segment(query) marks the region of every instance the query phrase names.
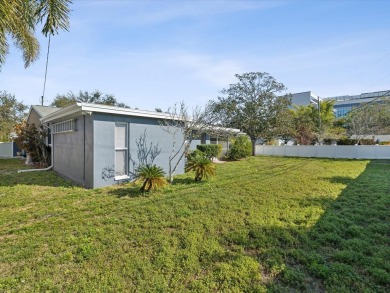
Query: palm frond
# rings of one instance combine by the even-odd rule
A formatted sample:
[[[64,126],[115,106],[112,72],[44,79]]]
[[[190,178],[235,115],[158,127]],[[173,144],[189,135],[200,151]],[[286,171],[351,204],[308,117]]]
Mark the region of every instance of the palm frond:
[[[69,0],[39,0],[39,5],[36,11],[36,16],[39,22],[45,22],[43,27],[42,32],[46,37],[49,34],[53,35],[58,33],[61,29],[68,31],[69,29],[69,18],[70,10],[69,5],[73,3]]]
[[[210,159],[209,159],[204,155],[197,155],[199,156],[195,156],[188,161],[187,164],[186,168],[186,172],[194,171],[195,173],[195,181],[200,181],[204,178],[208,179],[209,178],[213,177],[216,173],[215,166]]]
[[[162,188],[166,186],[168,183],[164,176],[165,176],[165,172],[162,168],[155,165],[142,165],[137,169],[137,173],[138,181],[139,181],[143,182],[142,186],[140,190],[143,192],[153,190],[157,190]]]

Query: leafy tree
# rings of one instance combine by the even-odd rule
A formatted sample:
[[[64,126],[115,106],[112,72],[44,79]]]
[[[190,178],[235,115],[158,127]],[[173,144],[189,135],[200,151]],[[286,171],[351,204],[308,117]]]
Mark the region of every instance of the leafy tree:
[[[8,141],[10,133],[14,130],[15,125],[22,122],[25,117],[25,111],[28,107],[21,102],[18,102],[14,95],[12,95],[4,91],[0,92],[0,141]]]
[[[315,108],[311,105],[306,106],[301,106],[295,107],[295,110],[293,111],[294,119],[294,124],[296,128],[296,134],[295,139],[298,144],[305,145],[309,145],[314,143],[316,135],[315,134],[317,130],[313,115]]]
[[[216,173],[215,166],[211,160],[203,153],[204,154],[199,154],[190,158],[187,163],[186,170],[186,172],[194,171],[195,173],[195,182],[199,182],[200,181],[204,178],[209,178],[214,177]]]
[[[78,96],[71,91],[64,95],[57,95],[51,104],[51,106],[62,107],[66,107],[73,104],[77,102],[93,103],[126,108],[130,107],[122,103],[118,102],[114,96],[110,94],[102,94],[102,92],[96,90],[91,93],[87,91],[79,91]]]
[[[280,113],[276,118],[276,123],[273,133],[274,131],[274,136],[283,140],[285,144],[292,139],[294,139],[297,135],[297,129],[295,124],[295,120],[294,111],[290,109],[286,109]]]
[[[0,0],[0,68],[5,62],[9,47],[7,36],[12,38],[16,46],[22,51],[25,67],[27,67],[39,57],[39,45],[38,41],[34,35],[34,32],[38,23],[43,23],[42,33],[46,36],[55,34],[62,30],[69,30],[69,17],[70,11],[69,6],[72,2],[68,0]]]
[[[288,108],[291,102],[288,95],[282,96],[276,96],[287,89],[283,84],[278,82],[266,72],[251,72],[240,75],[236,74],[238,82],[230,85],[228,89],[224,89],[220,92],[226,97],[218,97],[218,101],[214,102],[214,113],[219,116],[223,125],[240,129],[250,137],[252,145],[252,155],[255,155],[255,143],[258,138],[268,138],[272,136],[272,131],[275,127],[278,116]]]
[[[144,193],[145,191],[148,192],[151,190],[155,190],[160,189],[166,186],[167,185],[167,181],[164,176],[165,176],[165,173],[162,168],[155,165],[143,165],[138,168],[137,173],[138,180],[143,182],[142,186],[141,186],[140,190]]]
[[[312,104],[303,106],[294,106],[293,114],[294,118],[294,122],[296,130],[296,134],[295,138],[299,144],[312,144],[316,142],[322,144],[324,139],[337,139],[344,135],[345,131],[340,125],[340,123],[335,119],[334,110],[334,101],[320,101],[320,108]]]
[[[41,126],[37,128],[34,124],[28,126],[24,121],[15,127],[17,137],[15,140],[15,142],[20,149],[24,149],[29,153],[32,158],[34,162],[39,162],[49,166],[50,163],[50,148],[45,144],[45,140],[47,136],[47,131]]]
[[[354,136],[359,145],[360,141],[369,135],[382,134],[388,134],[390,130],[390,101],[382,101],[377,103],[369,103],[354,109],[353,109],[348,113],[346,122],[349,134]]]

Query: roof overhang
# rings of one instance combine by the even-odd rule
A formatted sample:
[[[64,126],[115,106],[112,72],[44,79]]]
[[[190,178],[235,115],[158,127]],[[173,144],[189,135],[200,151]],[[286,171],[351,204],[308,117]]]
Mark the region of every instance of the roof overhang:
[[[93,113],[99,113],[120,115],[138,117],[142,117],[160,119],[172,119],[171,115],[167,113],[150,111],[140,110],[104,105],[100,104],[82,103],[77,103],[61,109],[40,119],[42,123],[56,122],[70,119],[75,118],[79,116],[86,115]],[[218,130],[218,132],[233,135],[242,133],[239,129],[219,127],[215,126],[209,126],[210,130]],[[209,127],[205,127],[204,130],[205,130]]]
[[[126,108],[117,107],[105,105],[98,104],[82,103],[76,103],[46,116],[41,119],[42,122],[45,123],[66,119],[70,119],[79,116],[91,113],[100,113],[120,115],[130,116],[151,118],[162,119],[171,119],[170,115],[166,113],[156,112]]]

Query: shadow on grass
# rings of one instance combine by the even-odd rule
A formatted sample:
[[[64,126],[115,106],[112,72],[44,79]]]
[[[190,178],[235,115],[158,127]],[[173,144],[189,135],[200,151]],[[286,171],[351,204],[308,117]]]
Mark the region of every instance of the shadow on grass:
[[[119,198],[125,197],[134,198],[145,196],[147,196],[147,193],[145,194],[142,193],[139,186],[120,186],[120,187],[108,190],[106,193],[110,195],[113,195],[118,197]]]
[[[390,217],[390,167],[374,162],[370,162],[364,171],[355,179],[348,177],[336,177],[328,178],[329,182],[345,184],[345,188],[336,200],[320,203],[327,207],[325,212],[312,228],[303,233],[297,234],[299,242],[283,247],[284,270],[270,283],[269,287],[272,291],[341,292],[390,292],[390,277],[388,261],[390,257],[389,247]],[[277,232],[282,235],[285,233],[294,235],[294,230]]]
[[[184,177],[182,178],[174,178],[172,186],[173,185],[186,185],[190,184],[191,185],[196,183],[194,179],[195,178],[189,177]],[[197,183],[203,183],[201,182],[203,181],[199,182]]]

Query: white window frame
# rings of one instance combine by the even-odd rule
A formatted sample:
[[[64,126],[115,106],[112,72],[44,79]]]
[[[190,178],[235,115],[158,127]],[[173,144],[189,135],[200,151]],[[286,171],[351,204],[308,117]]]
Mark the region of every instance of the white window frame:
[[[125,174],[120,175],[116,175],[116,166],[115,164],[114,173],[115,175],[114,180],[117,181],[129,179],[128,172],[129,171],[128,166],[128,123],[118,122],[115,123],[115,128],[118,126],[125,126],[125,147],[123,147],[119,148],[115,145],[115,154],[114,161],[116,164],[116,160],[117,152],[121,152],[125,151]],[[116,129],[114,132],[114,144],[117,144],[116,143]]]
[[[63,133],[72,132],[76,131],[76,121],[75,119],[71,119],[69,120],[68,120],[56,123],[51,125],[51,133],[54,134]]]

